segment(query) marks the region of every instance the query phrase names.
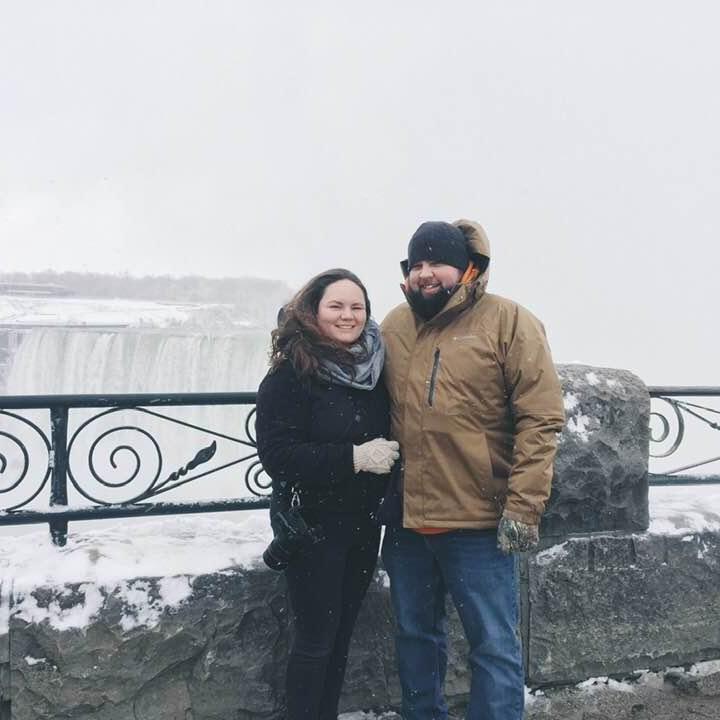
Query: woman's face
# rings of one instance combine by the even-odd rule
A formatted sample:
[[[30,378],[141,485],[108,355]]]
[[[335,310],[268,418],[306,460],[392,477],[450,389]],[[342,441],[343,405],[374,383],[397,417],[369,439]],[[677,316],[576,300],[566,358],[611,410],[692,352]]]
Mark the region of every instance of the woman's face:
[[[326,289],[319,303],[317,315],[317,324],[323,335],[340,344],[349,346],[355,343],[361,334],[365,326],[367,318],[365,299],[362,289],[351,280],[343,279],[330,284]]]

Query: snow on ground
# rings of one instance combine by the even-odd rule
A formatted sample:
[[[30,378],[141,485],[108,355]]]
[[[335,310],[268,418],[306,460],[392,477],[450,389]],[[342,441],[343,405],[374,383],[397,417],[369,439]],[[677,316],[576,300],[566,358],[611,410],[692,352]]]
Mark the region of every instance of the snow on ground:
[[[87,627],[104,604],[104,595],[110,593],[123,601],[124,613],[120,622],[125,632],[140,626],[151,627],[156,625],[167,608],[176,607],[192,594],[191,578],[197,575],[258,565],[271,536],[266,511],[248,511],[243,523],[236,523],[210,516],[166,518],[131,524],[118,524],[106,529],[71,533],[65,548],[52,545],[47,529],[21,536],[4,537],[0,554],[0,585],[3,597],[0,603],[0,632],[8,626],[8,596],[12,592],[14,599],[13,614],[20,619],[37,624],[45,621],[58,630]],[[60,588],[57,597],[41,602],[30,592],[40,586]],[[161,577],[155,585],[142,578]]]
[[[595,678],[590,678],[576,685],[577,688],[591,692],[604,689],[610,689],[622,692],[632,692],[633,690],[632,685],[629,683],[615,680],[606,676],[603,676]]]
[[[720,660],[709,660],[692,665],[689,669],[682,667],[668,667],[661,671],[644,670],[633,673],[632,679],[619,681],[605,676],[590,678],[576,685],[577,689],[590,693],[601,692],[605,690],[613,690],[617,692],[632,693],[638,685],[646,685],[658,687],[662,687],[665,675],[674,671],[700,677],[711,675],[720,672]]]
[[[649,495],[650,521],[649,532],[654,534],[681,535],[706,531],[720,531],[720,484],[715,485],[674,486],[666,487],[651,487]]]
[[[120,581],[133,578],[204,574],[235,567],[250,568],[259,563],[263,551],[272,538],[266,511],[248,511],[243,523],[232,522],[215,515],[182,516],[145,521],[141,523],[119,523],[103,530],[75,532],[71,523],[66,547],[55,547],[45,526],[34,533],[3,538],[0,553],[0,578],[14,580],[16,590],[45,585],[55,586],[67,583],[90,583],[113,588]]]
[[[688,671],[691,675],[704,676],[720,672],[720,660],[708,660],[710,661],[701,662],[694,665]]]
[[[144,300],[61,297],[42,297],[4,296],[0,295],[0,325],[11,326],[87,326],[135,327],[140,326],[165,327],[172,325],[178,325],[188,321],[192,314],[210,305],[167,303]]]
[[[564,557],[568,554],[567,545],[567,541],[550,547],[538,553],[536,557],[536,561],[539,566],[548,565]]]
[[[16,586],[61,585],[68,582],[92,582],[105,586],[129,578],[203,574],[235,566],[251,567],[261,562],[261,553],[272,538],[266,510],[243,512],[240,521],[230,521],[217,514],[169,517],[139,522],[123,521],[102,529],[74,530],[71,522],[67,545],[61,548],[53,545],[45,525],[33,532],[15,536],[3,536],[0,548],[0,577],[14,578]],[[705,531],[720,531],[720,485],[682,487],[657,487],[650,490],[650,533],[683,535]],[[545,555],[560,552],[561,547],[544,551]]]

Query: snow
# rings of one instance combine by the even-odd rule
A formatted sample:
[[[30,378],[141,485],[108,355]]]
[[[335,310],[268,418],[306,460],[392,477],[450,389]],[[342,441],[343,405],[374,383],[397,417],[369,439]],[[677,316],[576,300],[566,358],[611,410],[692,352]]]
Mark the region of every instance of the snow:
[[[165,609],[178,607],[192,595],[192,577],[215,572],[228,572],[260,566],[262,553],[272,537],[266,511],[246,511],[239,521],[231,521],[216,515],[199,515],[123,522],[101,529],[71,529],[66,547],[54,547],[45,527],[29,534],[4,537],[0,551],[0,577],[3,599],[0,603],[0,629],[8,624],[8,596],[12,592],[15,598],[13,613],[32,624],[46,622],[60,630],[86,628],[111,594],[122,600],[125,613],[120,622],[124,631],[156,625]],[[697,534],[704,531],[720,531],[720,486],[650,488],[651,533],[678,535],[689,542],[696,542],[699,555],[706,549]],[[539,552],[536,560],[541,564],[551,562],[567,553],[565,542]],[[58,589],[49,603],[46,598],[42,607],[30,591],[41,586]],[[380,579],[385,587],[388,583],[387,575],[381,572]],[[609,685],[615,682],[595,679],[595,684]],[[696,672],[710,672],[698,665]],[[147,578],[159,578],[157,582],[149,583]]]
[[[698,663],[692,666],[688,671],[691,675],[704,676],[720,672],[720,659],[716,659]]]
[[[564,408],[569,416],[566,422],[566,426],[568,431],[578,435],[583,442],[588,442],[589,437],[588,430],[591,421],[590,418],[582,413],[579,407],[579,400],[576,393],[568,392],[563,394],[563,402]],[[597,376],[593,373],[587,373],[587,377],[592,375],[597,381]],[[576,411],[574,415],[569,415],[572,411]],[[591,384],[597,384],[596,382]]]
[[[613,690],[619,692],[633,693],[638,685],[653,686],[662,689],[665,675],[675,673],[687,673],[696,676],[705,676],[720,672],[720,658],[695,664],[687,670],[683,667],[668,667],[660,671],[642,670],[633,674],[633,680],[620,681],[604,676],[590,678],[576,685],[577,689],[590,693],[606,690]]]
[[[0,633],[9,626],[9,621],[11,601],[11,583],[2,578],[0,585]]]
[[[59,598],[52,601],[45,607],[40,606],[36,597],[28,592],[18,594],[15,599],[13,612],[14,616],[31,624],[40,624],[45,621],[49,622],[52,627],[61,631],[86,627],[103,606],[104,599],[99,587],[91,583],[82,583],[75,592],[70,588],[65,588],[60,594]],[[80,594],[83,598],[83,602],[74,603],[64,608],[60,598],[68,598]]]
[[[654,534],[686,536],[704,532],[720,532],[720,485],[694,485],[686,486],[651,487],[649,492],[650,520],[649,532]]]
[[[524,690],[525,704],[526,709],[531,706],[540,700],[546,697],[544,692],[540,689],[532,690],[526,686],[525,686]]]
[[[159,593],[157,597],[150,596],[153,589],[150,583],[146,581],[133,581],[119,584],[116,593],[130,610],[121,619],[121,627],[126,631],[142,626],[151,627],[158,623],[163,612],[166,608],[178,606],[192,594],[191,586],[188,577],[170,577],[159,580]]]
[[[70,533],[66,547],[53,546],[46,529],[22,536],[4,537],[0,554],[0,570],[4,599],[0,607],[5,610],[11,585],[15,598],[13,614],[30,623],[47,622],[58,631],[86,627],[103,606],[106,594],[113,594],[123,600],[126,611],[120,622],[124,630],[156,625],[165,609],[176,607],[191,596],[191,577],[203,574],[255,567],[261,562],[262,552],[272,538],[266,511],[249,511],[241,524],[210,516],[166,518],[129,525],[125,523],[101,530]],[[30,592],[39,586],[60,588],[57,596],[44,608]],[[0,628],[8,626],[8,616],[0,617]],[[142,578],[161,577],[154,586]]]
[[[15,589],[70,583],[91,582],[101,586],[112,587],[123,580],[147,577],[170,577],[178,575],[197,575],[232,568],[252,568],[259,562],[262,552],[272,538],[267,511],[247,511],[242,523],[225,520],[215,514],[165,518],[134,523],[126,521],[101,530],[73,531],[71,525],[66,547],[58,547],[52,544],[46,527],[25,536],[4,536],[0,553],[0,573],[4,578],[14,578]]]
[[[566,549],[567,541],[546,549],[538,553],[535,558],[538,565],[546,565],[564,557],[568,554],[568,550]]]
[[[605,676],[601,676],[594,678],[590,678],[576,685],[577,688],[591,693],[600,690],[609,689],[622,692],[632,693],[634,690],[632,684],[615,680]]]
[[[100,530],[74,530],[72,523],[66,547],[53,546],[45,526],[29,534],[4,536],[0,549],[0,576],[5,591],[7,579],[13,579],[16,588],[89,582],[104,586],[115,586],[122,580],[151,577],[191,576],[233,568],[250,568],[258,565],[263,551],[272,538],[266,510],[244,511],[239,522],[227,520],[218,514],[183,516],[137,521],[126,520]],[[650,487],[650,533],[690,536],[706,531],[720,531],[720,485],[699,485],[682,487]],[[549,560],[566,552],[563,542],[538,554],[538,561]]]
[[[698,535],[705,532],[720,532],[720,485],[693,485],[687,486],[650,487],[649,492],[649,504],[650,524],[648,530],[649,534],[679,536],[682,542],[697,544],[697,557],[702,560],[709,547]],[[540,565],[549,564],[567,554],[566,541],[543,550],[536,555],[536,562]]]
[[[39,297],[0,295],[0,325],[24,327],[30,326],[85,327],[138,327],[142,326],[161,327],[177,326],[187,322],[195,314],[209,308],[218,308],[219,304],[168,303],[144,300],[62,297]],[[240,320],[239,325],[250,326],[249,322]]]
[[[588,442],[589,437],[588,430],[588,426],[590,423],[590,419],[588,416],[578,413],[577,415],[570,417],[567,421],[567,427],[569,431],[579,436],[580,439],[584,442]]]
[[[31,656],[25,656],[24,660],[26,664],[31,666],[47,662],[47,658],[35,658]]]
[[[193,306],[174,305],[150,301],[109,299],[25,297],[9,296],[0,296],[0,323],[4,325],[25,325],[92,326],[122,326],[148,324],[157,325],[164,325],[186,321]]]

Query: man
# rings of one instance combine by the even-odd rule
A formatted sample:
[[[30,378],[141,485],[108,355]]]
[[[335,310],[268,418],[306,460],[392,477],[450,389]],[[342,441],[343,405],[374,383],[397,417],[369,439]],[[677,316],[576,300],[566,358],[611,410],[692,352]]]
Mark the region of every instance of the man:
[[[403,266],[406,302],[389,313],[382,326],[387,348],[385,375],[391,398],[392,436],[399,441],[403,458],[403,527],[387,527],[382,554],[389,575],[397,628],[396,641],[404,720],[442,720],[448,716],[443,691],[446,662],[445,596],[448,591],[460,616],[470,648],[471,685],[467,720],[522,720],[524,691],[522,659],[518,630],[518,576],[514,553],[530,550],[538,541],[538,524],[550,491],[557,434],[565,424],[561,391],[542,324],[528,311],[512,301],[485,292],[490,255],[488,240],[479,224],[464,220],[453,223],[424,222],[411,238]]]

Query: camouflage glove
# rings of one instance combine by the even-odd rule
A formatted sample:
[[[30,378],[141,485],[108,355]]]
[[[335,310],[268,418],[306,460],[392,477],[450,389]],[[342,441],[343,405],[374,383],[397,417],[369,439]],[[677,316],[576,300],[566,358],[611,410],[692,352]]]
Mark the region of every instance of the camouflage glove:
[[[508,555],[515,552],[525,552],[530,550],[538,544],[539,540],[538,526],[524,523],[519,521],[509,519],[503,516],[500,521],[497,532],[497,545],[499,549],[503,554]]]

